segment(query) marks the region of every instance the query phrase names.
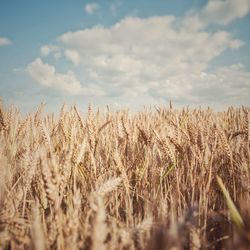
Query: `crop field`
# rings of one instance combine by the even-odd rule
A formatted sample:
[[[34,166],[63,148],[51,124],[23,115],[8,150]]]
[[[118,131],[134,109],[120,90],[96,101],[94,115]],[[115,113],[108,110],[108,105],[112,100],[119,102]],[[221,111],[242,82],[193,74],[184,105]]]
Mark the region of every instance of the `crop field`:
[[[145,108],[137,113],[126,110],[111,111],[108,107],[104,110],[93,109],[90,105],[87,111],[74,107],[63,106],[57,114],[45,113],[43,104],[34,112],[23,117],[15,107],[8,107],[2,104],[0,108],[0,249],[33,249],[37,250],[52,249],[91,249],[95,250],[130,249],[162,250],[169,249],[247,249],[250,245],[250,107],[230,107],[221,113],[210,108],[204,109],[192,109],[187,107],[180,109],[170,106]]]

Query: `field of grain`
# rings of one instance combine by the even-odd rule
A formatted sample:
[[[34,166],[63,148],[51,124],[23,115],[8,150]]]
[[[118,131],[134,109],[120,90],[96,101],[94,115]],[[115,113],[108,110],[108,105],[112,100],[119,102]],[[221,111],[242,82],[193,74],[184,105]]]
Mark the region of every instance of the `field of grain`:
[[[57,115],[45,113],[42,104],[37,111],[24,117],[20,115],[17,109],[0,105],[0,249],[87,249],[99,250],[106,249],[153,249],[157,250],[174,249],[246,249],[250,244],[250,112],[249,107],[231,108],[223,112],[217,112],[210,109],[176,109],[172,107],[152,107],[133,114],[127,110],[115,111],[105,110],[99,111],[89,106],[88,111],[73,107],[63,107]]]

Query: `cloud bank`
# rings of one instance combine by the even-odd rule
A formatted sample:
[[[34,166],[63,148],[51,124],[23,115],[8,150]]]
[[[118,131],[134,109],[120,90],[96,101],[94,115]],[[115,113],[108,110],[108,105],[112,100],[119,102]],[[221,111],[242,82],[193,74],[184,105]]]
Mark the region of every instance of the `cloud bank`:
[[[190,13],[182,17],[168,16],[155,16],[147,18],[127,17],[109,27],[97,26],[88,29],[66,32],[57,38],[58,43],[55,47],[60,47],[65,58],[81,71],[85,79],[80,83],[73,72],[62,74],[56,73],[55,67],[44,63],[38,58],[28,66],[28,71],[34,80],[43,85],[60,89],[71,95],[104,95],[110,97],[143,97],[148,96],[157,99],[171,99],[183,104],[213,104],[228,103],[232,104],[243,103],[249,103],[247,93],[250,93],[250,74],[240,62],[229,66],[222,66],[212,70],[213,60],[228,50],[236,50],[244,46],[244,42],[233,37],[230,32],[221,30],[215,31],[208,31],[207,26],[211,23],[217,23],[221,25],[225,25],[234,20],[245,16],[249,11],[249,0],[240,0],[242,5],[237,7],[234,0],[225,1],[211,1],[198,13]],[[41,49],[41,53],[45,55],[51,52],[51,49]]]

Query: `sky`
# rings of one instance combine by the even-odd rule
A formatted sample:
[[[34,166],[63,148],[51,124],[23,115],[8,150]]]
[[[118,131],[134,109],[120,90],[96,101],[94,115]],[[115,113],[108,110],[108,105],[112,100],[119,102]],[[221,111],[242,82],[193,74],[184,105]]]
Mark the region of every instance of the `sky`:
[[[250,0],[112,0],[87,1],[79,0],[45,0],[41,1],[27,0],[0,0],[0,97],[5,104],[18,106],[22,112],[29,112],[36,109],[41,102],[45,103],[48,110],[57,111],[63,103],[74,104],[83,109],[90,104],[96,107],[111,106],[109,107],[139,109],[144,106],[165,105],[170,101],[177,106],[203,107],[210,106],[216,109],[223,109],[229,106],[250,105]]]

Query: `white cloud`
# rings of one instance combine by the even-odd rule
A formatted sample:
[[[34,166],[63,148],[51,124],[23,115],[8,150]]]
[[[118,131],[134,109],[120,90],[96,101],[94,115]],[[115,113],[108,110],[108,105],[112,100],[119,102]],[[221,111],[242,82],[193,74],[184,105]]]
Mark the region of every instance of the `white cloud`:
[[[79,64],[81,59],[80,56],[76,50],[72,50],[69,49],[65,50],[64,54],[66,58],[70,60],[70,61],[74,63],[74,65],[78,65]]]
[[[40,52],[42,56],[48,56],[50,54],[51,50],[49,47],[50,46],[43,46],[40,48]]]
[[[147,95],[151,95],[157,98],[164,98],[195,102],[200,102],[212,100],[218,83],[220,86],[222,98],[228,98],[230,91],[241,95],[240,91],[235,91],[236,84],[228,80],[228,88],[226,87],[227,83],[227,75],[233,79],[233,75],[246,75],[242,78],[239,78],[242,83],[246,84],[246,88],[250,89],[246,83],[249,81],[247,72],[243,69],[238,71],[229,67],[222,75],[220,70],[210,73],[207,72],[211,61],[225,51],[238,49],[245,44],[241,41],[233,38],[229,32],[223,31],[219,31],[209,32],[205,30],[201,21],[195,17],[186,17],[182,19],[178,19],[172,16],[164,16],[160,17],[152,17],[144,19],[133,17],[128,17],[110,27],[105,27],[97,26],[90,29],[80,30],[63,34],[58,39],[62,46],[70,49],[76,51],[81,59],[81,63],[87,81],[91,81],[105,89],[107,95],[112,96],[130,96],[138,97]],[[201,99],[202,94],[196,96],[196,92],[202,93],[207,98]],[[192,25],[187,25],[186,21],[188,21]],[[222,94],[224,88],[226,94]],[[220,82],[223,82],[223,88]],[[203,71],[203,79],[201,77]]]
[[[248,0],[209,0],[207,4],[202,10],[200,14],[200,18],[206,22],[209,23],[217,23],[222,25],[226,25],[230,23],[232,21],[236,19],[241,18],[245,16],[249,13],[250,9],[250,1]]]
[[[59,47],[58,46],[50,45],[45,45],[40,48],[40,52],[43,57],[46,57],[50,55],[51,54],[53,55],[55,59],[59,59],[61,56],[61,52]]]
[[[85,12],[91,15],[96,11],[99,9],[99,5],[98,4],[93,2],[94,3],[90,3],[86,4],[84,10],[85,8]]]
[[[35,81],[44,86],[58,90],[65,94],[70,95],[102,95],[102,93],[101,89],[97,86],[93,84],[89,84],[88,86],[84,87],[83,87],[73,72],[69,71],[65,74],[61,74],[56,72],[55,67],[51,65],[43,63],[43,61],[39,58],[35,60],[27,66],[27,70],[29,74]]]
[[[10,45],[11,43],[11,42],[8,38],[2,37],[0,37],[0,47],[3,46]]]

